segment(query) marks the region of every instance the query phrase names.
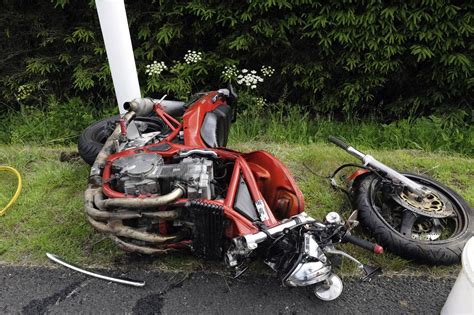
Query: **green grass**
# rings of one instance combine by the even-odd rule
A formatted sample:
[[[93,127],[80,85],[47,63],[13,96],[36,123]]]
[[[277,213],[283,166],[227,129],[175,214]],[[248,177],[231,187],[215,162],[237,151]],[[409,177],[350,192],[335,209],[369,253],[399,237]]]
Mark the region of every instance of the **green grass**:
[[[417,118],[405,119],[389,123],[383,123],[372,120],[365,120],[361,121],[353,119],[344,122],[325,119],[310,119],[306,113],[302,112],[296,107],[280,108],[271,108],[252,111],[244,110],[239,115],[236,122],[232,127],[231,142],[259,141],[266,142],[307,144],[316,143],[326,139],[330,135],[335,135],[346,140],[351,144],[360,148],[393,149],[414,149],[432,152],[454,152],[469,156],[474,156],[474,125],[471,118],[465,117],[461,119],[454,115],[441,117],[434,116]]]
[[[311,117],[301,109],[305,106],[290,105],[282,101],[276,104],[258,105],[255,97],[244,93],[240,95],[239,112],[236,122],[232,126],[230,135],[232,143],[254,141],[284,143],[311,144],[324,140],[329,135],[336,135],[345,139],[353,145],[363,148],[390,149],[417,149],[432,152],[451,152],[460,153],[466,156],[474,156],[474,129],[473,118],[463,111],[455,111],[444,116],[414,117],[389,123],[380,122],[376,118],[360,121],[353,117],[344,122],[333,120],[329,117],[323,118]],[[112,116],[117,112],[114,104],[95,107],[75,97],[64,102],[51,97],[44,106],[23,106],[17,111],[12,110],[0,111],[0,143],[11,144],[69,145],[75,144],[82,130],[99,119]]]
[[[44,264],[47,260],[44,252],[51,252],[72,261],[82,264],[120,267],[132,262],[131,258],[116,248],[113,243],[92,229],[86,222],[83,212],[83,192],[86,187],[89,167],[80,160],[60,162],[59,157],[62,151],[74,151],[75,147],[49,147],[10,145],[0,145],[0,165],[9,165],[18,169],[23,175],[24,187],[19,200],[4,217],[0,217],[0,262],[19,264]],[[346,215],[350,212],[342,194],[331,189],[327,180],[312,174],[302,165],[305,164],[318,174],[326,176],[341,163],[355,161],[352,157],[333,145],[322,143],[317,143],[306,145],[296,145],[256,142],[238,143],[234,142],[229,146],[237,150],[248,151],[262,149],[269,151],[283,161],[292,172],[305,196],[307,211],[316,218],[321,218],[329,211],[339,211]],[[474,204],[474,159],[454,154],[428,153],[416,150],[370,150],[371,153],[382,161],[401,170],[408,170],[427,174],[454,188],[458,192],[472,205]],[[186,254],[173,254],[152,259],[133,260],[133,263],[158,268],[195,270],[203,268],[210,269],[213,265]],[[374,257],[366,252],[345,244],[344,248],[366,262],[379,265],[392,272],[422,272],[426,269],[389,254],[378,257]],[[8,194],[14,191],[14,178],[0,172],[0,201],[6,201]],[[429,273],[444,274],[457,271],[453,268],[429,268]],[[354,271],[353,265],[344,261],[343,266],[344,272],[350,274]]]
[[[75,144],[82,131],[88,126],[96,121],[101,117],[109,117],[116,114],[117,109],[112,103],[112,106],[103,106],[99,108],[86,103],[78,98],[72,98],[66,101],[60,101],[51,96],[45,103],[34,106],[23,106],[18,110],[9,109],[0,111],[0,118],[2,122],[0,125],[0,143],[11,144],[30,144],[34,143],[48,146],[59,145]]]

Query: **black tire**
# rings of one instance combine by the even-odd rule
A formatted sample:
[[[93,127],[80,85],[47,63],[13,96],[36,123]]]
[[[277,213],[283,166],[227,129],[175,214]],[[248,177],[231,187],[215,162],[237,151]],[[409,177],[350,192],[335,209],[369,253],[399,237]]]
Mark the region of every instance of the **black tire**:
[[[447,187],[436,181],[425,176],[407,173],[403,174],[410,179],[434,190],[446,200],[450,202],[456,214],[456,218],[448,218],[435,220],[420,215],[409,229],[410,236],[400,232],[403,220],[397,225],[395,220],[399,210],[403,214],[403,207],[396,203],[384,194],[380,178],[372,172],[358,177],[353,184],[352,199],[354,205],[359,211],[359,219],[362,226],[366,228],[385,249],[401,257],[423,263],[434,265],[449,265],[459,263],[464,245],[474,235],[474,218],[473,211],[462,197]],[[419,229],[424,225],[436,223],[444,223],[438,239],[432,240],[421,240]],[[414,239],[417,235],[419,239]]]
[[[116,121],[119,119],[119,114],[96,122],[85,129],[82,133],[78,141],[78,151],[83,160],[90,165],[92,165],[107,139],[114,130]],[[167,129],[161,119],[154,117],[136,117],[135,121],[142,132],[147,132],[160,131],[165,132]]]

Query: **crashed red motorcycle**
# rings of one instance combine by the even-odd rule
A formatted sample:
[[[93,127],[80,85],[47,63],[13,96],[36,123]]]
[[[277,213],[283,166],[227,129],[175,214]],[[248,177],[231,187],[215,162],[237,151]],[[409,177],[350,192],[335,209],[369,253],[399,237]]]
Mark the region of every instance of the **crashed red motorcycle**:
[[[197,95],[187,103],[167,100],[137,99],[123,105],[128,111],[125,115],[101,121],[86,129],[79,140],[79,151],[84,160],[92,165],[88,187],[85,193],[85,208],[87,219],[94,228],[108,235],[125,251],[146,254],[158,254],[179,249],[189,249],[196,255],[211,259],[223,259],[238,275],[244,271],[250,261],[260,258],[275,271],[285,286],[315,286],[315,295],[324,300],[334,300],[342,292],[342,280],[333,272],[331,257],[338,254],[355,262],[367,279],[379,269],[361,263],[355,258],[335,247],[340,243],[349,242],[377,254],[384,252],[381,246],[354,236],[351,231],[357,224],[356,211],[345,221],[337,212],[330,212],[320,222],[304,212],[304,198],[287,168],[273,156],[263,151],[243,153],[226,148],[229,129],[236,116],[236,95],[230,87]],[[402,256],[436,264],[450,264],[458,261],[463,245],[473,233],[472,211],[458,195],[435,181],[419,175],[401,174],[331,136],[330,140],[363,161],[364,165],[350,164],[341,166],[331,177],[331,181],[336,187],[336,177],[341,169],[354,166],[362,168],[347,179],[350,183],[347,193],[358,211],[359,219],[383,246]]]

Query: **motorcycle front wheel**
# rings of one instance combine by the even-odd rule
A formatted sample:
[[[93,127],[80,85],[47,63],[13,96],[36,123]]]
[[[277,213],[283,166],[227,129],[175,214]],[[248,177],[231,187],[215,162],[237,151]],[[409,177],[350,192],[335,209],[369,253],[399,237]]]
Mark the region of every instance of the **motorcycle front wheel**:
[[[474,235],[474,218],[473,211],[462,197],[449,188],[430,178],[420,175],[405,173],[403,175],[423,186],[427,187],[434,194],[426,200],[407,201],[406,207],[402,198],[408,199],[402,192],[400,196],[387,186],[392,184],[383,180],[373,172],[356,178],[352,190],[352,199],[355,208],[359,210],[359,220],[362,226],[366,228],[385,249],[401,257],[423,263],[435,265],[448,265],[459,263],[464,245]],[[451,215],[443,218],[430,217],[430,211],[446,211],[442,209],[448,209]],[[424,210],[427,215],[417,214],[407,208]]]

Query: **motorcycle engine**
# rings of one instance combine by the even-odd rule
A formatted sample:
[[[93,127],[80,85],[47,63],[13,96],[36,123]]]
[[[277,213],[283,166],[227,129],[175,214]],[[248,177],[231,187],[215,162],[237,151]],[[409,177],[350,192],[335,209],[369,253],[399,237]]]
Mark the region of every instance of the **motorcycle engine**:
[[[188,157],[184,158],[175,164],[165,164],[163,157],[161,155],[153,153],[138,153],[115,160],[112,165],[112,173],[114,179],[112,182],[113,188],[128,195],[138,195],[165,194],[172,190],[174,186],[178,184],[187,189],[187,197],[193,199],[199,198],[206,199],[212,199],[214,196],[214,186],[212,182],[214,178],[213,171],[213,163],[210,159]]]

